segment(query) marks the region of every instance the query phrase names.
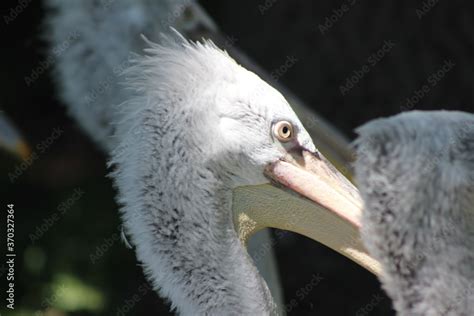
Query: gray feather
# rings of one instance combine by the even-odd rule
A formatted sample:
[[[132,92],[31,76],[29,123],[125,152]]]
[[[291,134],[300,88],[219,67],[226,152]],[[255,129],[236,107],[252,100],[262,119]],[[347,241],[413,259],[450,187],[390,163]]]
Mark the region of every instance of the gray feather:
[[[398,115],[390,118],[374,120],[358,129],[359,137],[355,144],[357,148],[356,176],[365,204],[363,219],[363,239],[370,253],[383,264],[384,273],[381,279],[385,289],[393,300],[395,308],[400,315],[472,315],[474,306],[474,115],[460,112],[420,112],[416,111]]]

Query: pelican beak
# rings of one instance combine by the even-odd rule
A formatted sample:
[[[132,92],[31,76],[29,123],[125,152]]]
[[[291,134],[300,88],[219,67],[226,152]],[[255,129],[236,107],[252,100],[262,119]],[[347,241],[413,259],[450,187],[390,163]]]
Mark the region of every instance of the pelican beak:
[[[306,150],[301,150],[300,152],[292,155],[288,154],[282,159],[268,166],[265,173],[268,177],[276,182],[325,208],[330,212],[344,220],[349,224],[358,229],[360,228],[360,219],[362,204],[358,191],[321,153],[312,153]]]
[[[31,154],[31,149],[27,143],[23,140],[20,140],[16,142],[12,148],[9,148],[10,151],[17,156],[23,160],[25,160],[29,158]]]
[[[0,113],[0,147],[20,158],[25,161],[31,155],[31,150],[26,141],[22,138],[21,134],[18,130],[8,118],[4,115]]]
[[[379,275],[381,271],[380,264],[368,255],[361,241],[359,232],[362,201],[356,188],[323,156],[319,153],[312,153],[303,149],[296,153],[287,154],[284,158],[271,164],[266,168],[265,173],[272,181],[272,185],[249,186],[238,188],[234,193],[234,218],[240,238],[245,241],[257,230],[267,227],[277,228],[292,231],[306,236],[323,244],[344,255],[375,274]]]

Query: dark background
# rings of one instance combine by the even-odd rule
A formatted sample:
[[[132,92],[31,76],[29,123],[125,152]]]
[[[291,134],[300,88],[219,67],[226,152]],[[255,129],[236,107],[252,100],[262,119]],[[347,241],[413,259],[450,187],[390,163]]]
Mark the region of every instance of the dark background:
[[[168,307],[148,288],[133,253],[118,239],[120,223],[110,179],[106,178],[105,157],[66,114],[65,107],[58,102],[49,70],[28,88],[24,80],[45,57],[45,46],[40,37],[43,12],[41,1],[32,1],[15,20],[7,25],[0,21],[2,31],[0,108],[16,123],[33,148],[48,138],[58,126],[65,132],[20,176],[12,183],[8,176],[21,162],[6,153],[0,152],[1,185],[0,190],[2,204],[15,203],[16,225],[17,278],[16,283],[16,310],[8,315],[61,315],[132,315],[167,314]],[[406,109],[451,109],[473,112],[473,80],[474,10],[463,1],[430,0],[433,6],[421,14],[423,2],[411,1],[351,1],[250,1],[228,1],[209,0],[201,2],[225,33],[235,40],[235,44],[270,73],[279,68],[290,55],[298,61],[278,80],[352,139],[354,127],[374,118],[396,114]],[[310,240],[290,233],[276,243],[276,247],[289,315],[393,315],[390,301],[383,293],[375,277],[344,258]],[[368,58],[382,47],[387,40],[395,44],[346,94],[341,94],[340,87],[348,77],[368,63]],[[31,243],[30,235],[79,189],[84,192],[37,241]],[[319,28],[344,2],[351,8],[323,33]],[[441,69],[446,60],[455,66],[433,81],[433,74]],[[301,296],[314,274],[323,279]],[[19,1],[6,1],[1,15],[6,15]],[[420,94],[424,84],[430,88],[415,102],[408,104],[406,100]],[[104,254],[95,260],[91,258],[98,246],[105,247]],[[6,280],[4,266],[1,270],[2,285]],[[2,303],[5,294],[2,286]]]

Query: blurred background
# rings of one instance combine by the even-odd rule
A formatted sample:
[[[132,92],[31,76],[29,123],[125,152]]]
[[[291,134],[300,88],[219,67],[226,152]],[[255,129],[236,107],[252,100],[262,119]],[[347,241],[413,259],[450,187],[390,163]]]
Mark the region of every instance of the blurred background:
[[[1,27],[2,33],[0,110],[14,122],[37,155],[27,165],[6,152],[0,152],[2,208],[6,211],[6,204],[15,203],[16,254],[16,308],[14,312],[5,310],[4,289],[6,266],[1,261],[2,310],[8,315],[168,315],[169,306],[151,290],[133,253],[120,239],[120,223],[111,182],[107,177],[106,158],[71,119],[58,99],[51,72],[55,60],[49,61],[42,37],[42,22],[45,14],[42,1],[8,1],[3,2]],[[334,125],[350,139],[354,138],[354,129],[368,120],[409,110],[447,109],[474,112],[474,58],[474,10],[461,1],[356,1],[251,0],[231,1],[206,0],[200,2],[235,46],[251,57],[275,79]],[[301,236],[275,233],[275,247],[284,290],[287,314],[294,315],[393,315],[391,304],[374,276],[336,253]],[[9,20],[11,9],[21,5],[22,9],[13,20]],[[35,69],[43,69],[33,81],[29,81]]]

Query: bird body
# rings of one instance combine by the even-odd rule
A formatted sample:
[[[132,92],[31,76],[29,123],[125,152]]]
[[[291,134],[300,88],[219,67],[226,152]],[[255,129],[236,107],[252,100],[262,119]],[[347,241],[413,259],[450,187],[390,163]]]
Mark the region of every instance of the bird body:
[[[182,30],[189,26],[181,15],[173,18],[173,13],[180,11],[182,3],[165,1],[152,4],[147,1],[138,1],[133,4],[119,1],[108,7],[93,1],[73,3],[51,0],[48,5],[56,12],[49,21],[53,48],[67,40],[70,32],[77,32],[67,51],[58,56],[57,74],[62,96],[72,114],[82,126],[112,158],[118,170],[113,174],[121,195],[118,202],[123,203],[124,225],[136,249],[138,257],[145,265],[156,287],[160,287],[162,295],[180,304],[176,308],[185,315],[202,311],[205,307],[194,300],[196,295],[209,305],[206,310],[219,307],[219,311],[249,312],[270,313],[275,307],[264,281],[260,277],[234,231],[231,213],[231,192],[236,183],[250,184],[257,174],[254,170],[243,169],[235,183],[218,178],[213,170],[222,170],[221,162],[201,161],[220,155],[219,148],[224,144],[233,146],[226,159],[237,163],[229,168],[241,168],[231,155],[239,153],[241,144],[229,142],[241,135],[231,128],[237,120],[245,118],[249,101],[259,97],[260,92],[254,88],[255,95],[243,95],[234,109],[229,112],[229,103],[206,102],[204,91],[220,91],[227,82],[231,88],[224,93],[209,96],[227,102],[239,97],[239,84],[245,89],[262,86],[262,81],[239,66],[224,53],[209,43],[194,47],[178,35],[173,39],[164,40],[166,46],[154,46],[161,53],[152,60],[138,57],[137,53],[150,44],[136,35],[142,33],[159,41],[158,34],[168,28],[168,22]],[[180,233],[183,241],[186,232],[199,236],[181,250],[183,256],[191,245],[201,244],[211,249],[194,248],[185,261],[200,265],[203,261],[230,269],[216,274],[214,268],[190,274],[194,269],[181,260],[174,264],[175,270],[167,271],[179,251],[166,249],[167,242],[154,235],[154,230],[171,230],[176,217],[181,218]],[[149,209],[159,221],[154,222],[135,208],[140,205]],[[185,224],[188,217],[190,221],[202,222],[203,228],[189,227]],[[286,102],[275,90],[277,102],[269,97],[268,105]],[[186,292],[186,281],[198,287],[191,294]],[[202,232],[214,231],[223,226],[223,232],[214,237]],[[257,183],[269,182],[260,171]],[[157,247],[151,241],[164,247],[161,252],[149,252]],[[122,74],[133,65],[133,58],[141,60],[126,74]],[[221,192],[226,196],[211,198],[210,193]],[[226,265],[215,257],[233,259]],[[166,201],[156,199],[157,194],[167,195]],[[125,86],[120,83],[127,76],[132,77]],[[226,243],[231,230],[236,238]],[[203,259],[203,253],[211,253],[212,248],[216,253]],[[220,274],[231,279],[226,282],[219,278]],[[214,284],[205,283],[214,275]],[[183,264],[182,272],[176,270],[178,265]],[[296,117],[287,104],[287,112]],[[203,142],[204,135],[213,141]],[[224,221],[220,212],[229,215]],[[190,148],[196,148],[198,152],[185,151]],[[216,136],[231,132],[225,138]],[[147,231],[147,238],[138,232]],[[266,128],[264,136],[271,136]],[[208,237],[214,238],[206,242],[202,240]],[[220,120],[219,115],[229,115]],[[197,123],[198,129],[190,128]],[[235,291],[228,289],[231,284]],[[177,296],[191,295],[185,298]]]
[[[118,138],[114,137],[116,122],[122,121],[119,106],[131,97],[131,91],[123,85],[123,72],[131,66],[131,61],[135,55],[142,53],[147,44],[140,36],[141,33],[151,40],[159,42],[161,33],[170,32],[170,26],[183,33],[195,34],[197,30],[215,31],[216,27],[213,22],[194,0],[139,0],[131,2],[122,0],[108,1],[98,1],[90,0],[78,1],[45,0],[48,11],[45,36],[50,44],[50,51],[56,58],[54,77],[61,98],[71,115],[82,128],[99,146],[108,156],[118,145]],[[260,272],[265,278],[277,302],[282,306],[282,295],[273,250],[266,248],[263,256],[259,255],[257,266]],[[253,254],[262,253],[262,246],[272,244],[268,230],[262,230],[249,243],[249,252]]]
[[[394,302],[394,307],[400,315],[472,315],[474,308],[474,115],[466,113],[441,111],[429,112],[414,111],[386,119],[379,119],[365,125],[357,130],[360,135],[356,143],[358,155],[355,169],[358,184],[365,202],[362,235],[367,248],[374,258],[379,260],[383,268],[381,279],[385,289]]]
[[[129,117],[123,114],[120,105],[132,97],[131,90],[122,85],[124,71],[132,65],[131,60],[148,45],[138,34],[144,34],[150,39],[159,40],[160,32],[168,32],[170,25],[181,31],[189,30],[198,25],[204,25],[212,30],[213,25],[194,1],[136,1],[132,3],[124,1],[115,1],[110,3],[93,1],[63,1],[47,0],[48,8],[52,11],[47,22],[47,37],[51,44],[51,51],[56,51],[57,47],[68,46],[57,57],[56,75],[62,100],[66,103],[71,114],[90,136],[109,154],[121,143],[121,149],[115,151],[116,157],[120,156],[119,151],[127,147],[116,134],[116,126],[123,124],[122,130],[126,130]],[[278,298],[278,282],[272,262],[273,256],[268,250],[259,263],[274,269],[263,271],[269,279]],[[268,236],[264,234],[259,238],[268,244]],[[173,125],[177,126],[188,123],[177,120]],[[133,135],[126,137],[127,141],[134,142]],[[187,91],[192,91],[192,87],[183,87]],[[189,10],[192,14],[185,14]],[[188,110],[183,106],[182,110]]]
[[[209,43],[194,45],[178,37],[176,43],[172,38],[161,45],[153,45],[147,52],[148,56],[141,59],[127,73],[129,87],[133,87],[137,96],[121,106],[124,124],[117,124],[117,138],[123,140],[112,155],[117,171],[114,175],[120,194],[119,200],[123,205],[124,222],[137,248],[137,255],[156,286],[161,288],[161,293],[175,302],[181,302],[177,309],[184,314],[200,313],[269,313],[275,310],[270,294],[241,243],[233,227],[231,204],[233,188],[242,185],[267,183],[262,171],[267,162],[276,158],[279,152],[273,150],[269,129],[273,120],[284,117],[298,120],[282,96],[253,74],[240,67],[226,54]],[[255,135],[251,141],[245,135]],[[310,138],[303,132],[301,137]]]

